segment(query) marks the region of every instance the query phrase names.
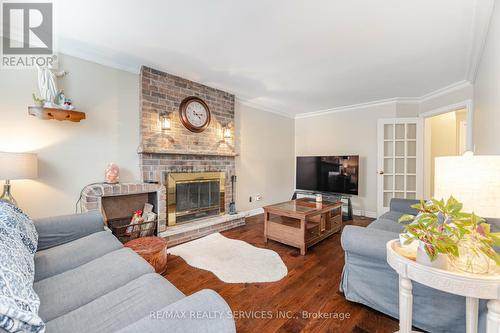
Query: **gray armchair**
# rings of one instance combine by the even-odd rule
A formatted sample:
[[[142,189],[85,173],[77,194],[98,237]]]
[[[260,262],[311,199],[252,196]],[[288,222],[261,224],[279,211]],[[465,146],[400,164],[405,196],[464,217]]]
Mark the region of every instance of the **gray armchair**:
[[[390,211],[382,215],[375,221],[365,228],[356,226],[345,226],[341,238],[341,243],[345,253],[345,262],[340,287],[347,300],[363,304],[397,319],[399,315],[399,290],[398,275],[386,262],[386,244],[389,240],[397,239],[404,226],[398,223],[399,217],[404,214],[413,214],[417,212],[410,207],[416,200],[392,199],[390,207]],[[465,332],[465,298],[460,296],[452,295],[427,287],[417,283],[413,283],[413,325],[419,328],[431,332],[454,333]],[[479,308],[479,332],[484,332],[486,320],[486,302],[481,301]]]

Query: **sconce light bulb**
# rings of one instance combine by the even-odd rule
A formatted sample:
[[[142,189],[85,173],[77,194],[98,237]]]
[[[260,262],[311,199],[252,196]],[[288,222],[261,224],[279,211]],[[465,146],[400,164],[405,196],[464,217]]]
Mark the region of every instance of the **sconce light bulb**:
[[[169,117],[167,116],[162,116],[161,119],[161,126],[162,130],[170,130],[171,128],[171,121]]]

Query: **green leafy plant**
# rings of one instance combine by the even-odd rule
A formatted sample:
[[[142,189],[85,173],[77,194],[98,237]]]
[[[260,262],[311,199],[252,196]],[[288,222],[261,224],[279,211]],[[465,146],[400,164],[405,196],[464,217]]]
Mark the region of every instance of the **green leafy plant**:
[[[438,254],[444,254],[458,257],[460,242],[466,238],[470,241],[473,241],[478,252],[481,252],[494,261],[500,266],[500,255],[494,251],[494,246],[500,246],[500,233],[493,233],[490,229],[490,225],[486,223],[484,219],[472,213],[462,212],[463,204],[459,202],[452,196],[446,201],[433,199],[427,202],[422,201],[418,204],[411,206],[418,210],[419,214],[415,216],[407,214],[402,216],[399,220],[400,223],[405,223],[406,238],[405,245],[409,244],[416,240],[420,241],[424,244],[424,248],[431,261],[437,260]]]

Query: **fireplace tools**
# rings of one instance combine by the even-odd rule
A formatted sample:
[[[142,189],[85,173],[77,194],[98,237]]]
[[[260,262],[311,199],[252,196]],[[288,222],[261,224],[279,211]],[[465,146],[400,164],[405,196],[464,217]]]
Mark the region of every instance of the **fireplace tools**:
[[[236,181],[236,175],[232,175],[231,178],[232,193],[231,196],[232,196],[231,201],[229,205],[229,214],[232,215],[236,214],[236,208],[234,198],[235,194],[235,190],[234,186]]]

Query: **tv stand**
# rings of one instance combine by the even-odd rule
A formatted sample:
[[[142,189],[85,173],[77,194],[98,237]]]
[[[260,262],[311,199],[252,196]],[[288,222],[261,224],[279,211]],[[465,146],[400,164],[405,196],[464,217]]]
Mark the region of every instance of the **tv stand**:
[[[293,193],[292,200],[296,200],[298,196],[309,197],[314,197],[318,194],[321,194],[323,198],[329,201],[342,201],[342,217],[344,221],[353,219],[353,212],[351,199],[351,195],[343,194],[326,193],[310,191],[300,191],[300,190]]]

